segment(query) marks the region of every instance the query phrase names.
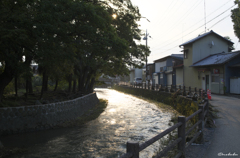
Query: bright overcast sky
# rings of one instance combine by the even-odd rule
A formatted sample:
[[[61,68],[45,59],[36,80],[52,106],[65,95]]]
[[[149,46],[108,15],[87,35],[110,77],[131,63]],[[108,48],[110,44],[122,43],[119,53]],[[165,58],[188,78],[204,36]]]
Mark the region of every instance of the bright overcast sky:
[[[179,45],[205,32],[205,21],[204,14],[205,16],[204,7],[206,5],[206,24],[207,32],[212,30],[222,36],[229,36],[234,44],[235,50],[240,50],[240,45],[237,38],[234,34],[233,28],[233,24],[231,18],[231,10],[237,7],[234,4],[234,0],[205,0],[205,5],[204,4],[204,0],[138,0],[132,0],[132,4],[139,7],[140,12],[142,16],[150,20],[150,22],[143,18],[141,20],[139,24],[141,25],[140,27],[144,32],[147,31],[152,38],[148,38],[148,46],[150,46],[151,53],[148,59],[148,63],[152,63],[153,61],[171,54],[180,54],[181,48],[180,50]],[[146,43],[143,39],[142,44]]]

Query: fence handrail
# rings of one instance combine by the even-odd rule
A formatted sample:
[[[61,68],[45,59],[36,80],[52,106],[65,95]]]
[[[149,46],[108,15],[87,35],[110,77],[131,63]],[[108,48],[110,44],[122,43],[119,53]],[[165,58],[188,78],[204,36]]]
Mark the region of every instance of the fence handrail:
[[[199,109],[191,115],[187,117],[181,116],[178,117],[178,123],[170,127],[164,131],[140,145],[139,145],[138,141],[137,143],[135,142],[131,144],[129,141],[127,144],[127,153],[121,156],[120,158],[139,158],[139,152],[143,150],[155,142],[160,139],[174,130],[178,128],[178,138],[175,140],[169,145],[162,150],[157,156],[158,157],[164,156],[171,149],[178,144],[178,149],[180,152],[174,157],[178,158],[185,154],[185,149],[191,144],[200,136],[201,136],[201,141],[203,141],[203,135],[204,119],[208,111],[208,101],[209,100],[205,99],[205,103],[202,105],[198,105]],[[198,122],[191,126],[192,127],[187,130],[189,131],[185,131],[186,126],[186,122],[198,115]],[[186,143],[186,136],[190,134],[196,127],[198,127],[198,131],[190,141]]]
[[[201,112],[203,111],[200,109],[198,110],[188,117],[187,116],[186,121],[190,120],[192,118]]]
[[[195,94],[199,94],[197,95],[203,97],[203,91],[205,94],[205,90],[202,90],[202,88],[192,87],[191,86],[187,87],[182,85],[172,85],[154,84],[146,82],[144,82],[137,84],[133,82],[129,82],[128,85],[129,86],[135,88],[146,89],[156,91],[174,92],[182,93],[183,97],[184,96],[188,95],[188,97],[195,97]],[[119,82],[120,85],[124,85],[126,86],[128,84],[121,84],[125,82]]]
[[[152,138],[144,143],[140,145],[140,151],[141,151],[149,146],[155,142],[163,137],[177,128],[183,124],[180,122],[178,123],[162,132],[156,136]]]

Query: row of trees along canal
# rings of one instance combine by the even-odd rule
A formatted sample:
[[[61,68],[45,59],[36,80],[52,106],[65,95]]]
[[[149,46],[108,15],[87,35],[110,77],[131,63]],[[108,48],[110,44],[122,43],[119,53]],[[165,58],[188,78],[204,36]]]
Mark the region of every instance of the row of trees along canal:
[[[49,79],[53,80],[58,86],[58,81],[65,80],[69,83],[69,91],[80,91],[84,93],[91,92],[98,77],[102,74],[113,76],[127,74],[129,70],[128,67],[132,65],[136,66],[144,63],[146,55],[149,55],[150,51],[143,45],[137,45],[135,40],[141,40],[142,33],[136,22],[140,20],[141,16],[138,7],[133,6],[130,0],[107,0],[103,1],[97,0],[53,0],[49,1],[29,0],[22,0],[16,1],[2,0],[0,3],[0,81],[0,100],[2,100],[5,87],[11,82],[15,81],[15,92],[17,96],[17,84],[19,77],[24,77],[26,85],[26,94],[32,91],[31,82],[32,72],[30,66],[31,62],[37,62],[42,79],[41,97],[47,89]]]

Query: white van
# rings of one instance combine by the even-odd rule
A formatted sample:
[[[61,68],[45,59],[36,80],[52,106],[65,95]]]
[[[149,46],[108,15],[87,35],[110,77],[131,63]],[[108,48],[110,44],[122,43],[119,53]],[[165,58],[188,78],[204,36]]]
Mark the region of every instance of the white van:
[[[134,83],[137,84],[142,84],[142,78],[141,78],[138,77],[134,79]]]

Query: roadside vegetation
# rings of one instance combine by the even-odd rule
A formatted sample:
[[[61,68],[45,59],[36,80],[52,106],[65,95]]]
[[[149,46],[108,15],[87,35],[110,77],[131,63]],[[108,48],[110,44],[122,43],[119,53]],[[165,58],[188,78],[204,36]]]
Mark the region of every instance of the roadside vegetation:
[[[172,113],[172,116],[170,121],[169,122],[169,126],[171,126],[177,123],[178,123],[178,116],[183,116],[187,117],[189,116],[198,110],[198,104],[200,104],[201,100],[196,101],[178,96],[178,92],[170,93],[160,93],[142,89],[137,89],[125,87],[118,86],[114,86],[113,89],[124,93],[131,94],[139,98],[155,104],[156,105],[163,111]],[[211,128],[215,127],[215,125],[213,119],[218,118],[217,116],[217,112],[218,112],[210,103],[209,105],[209,111],[207,115],[206,116],[206,122],[205,126],[209,128]],[[177,139],[177,130],[175,130],[170,133],[161,139],[159,141],[161,145],[159,148],[159,151],[162,151],[162,149],[172,142]],[[198,116],[194,116],[186,125],[186,130],[187,130],[198,121]],[[176,146],[173,150],[169,151],[167,157],[174,157],[178,152],[177,148]],[[190,141],[197,131],[197,129],[195,129],[187,136],[186,141]],[[199,143],[200,140],[196,139],[195,143]]]

